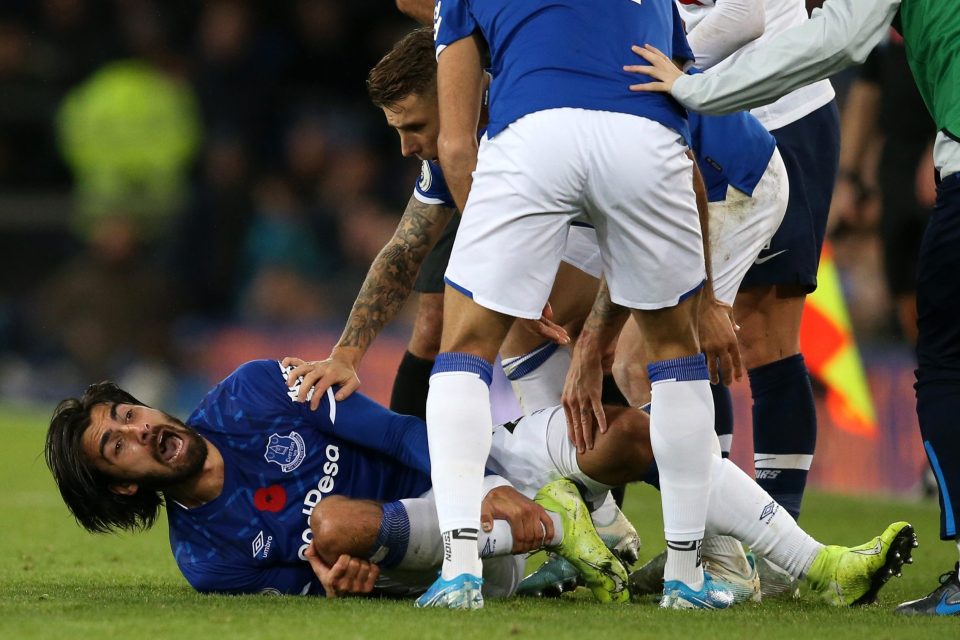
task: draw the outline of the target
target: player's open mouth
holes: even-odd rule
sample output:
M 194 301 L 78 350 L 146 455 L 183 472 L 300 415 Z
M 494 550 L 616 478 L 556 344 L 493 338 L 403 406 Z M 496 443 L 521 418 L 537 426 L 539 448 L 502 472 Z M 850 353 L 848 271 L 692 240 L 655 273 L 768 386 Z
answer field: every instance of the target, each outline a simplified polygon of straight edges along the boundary
M 171 462 L 178 457 L 182 450 L 184 445 L 183 439 L 172 432 L 166 431 L 162 431 L 158 438 L 157 449 L 161 458 L 164 462 Z

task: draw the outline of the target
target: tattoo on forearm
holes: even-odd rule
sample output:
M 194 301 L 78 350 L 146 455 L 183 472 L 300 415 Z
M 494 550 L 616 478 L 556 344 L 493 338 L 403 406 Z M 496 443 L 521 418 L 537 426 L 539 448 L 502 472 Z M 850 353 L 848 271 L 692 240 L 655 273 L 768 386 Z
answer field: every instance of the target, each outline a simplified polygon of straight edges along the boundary
M 435 244 L 454 212 L 452 208 L 426 204 L 411 198 L 393 237 L 377 256 L 370 268 L 353 307 L 338 345 L 342 347 L 354 347 L 366 350 L 385 325 L 391 321 L 409 297 L 414 281 L 425 258 Z
M 584 324 L 583 332 L 600 336 L 614 328 L 617 334 L 629 313 L 628 309 L 612 302 L 606 280 L 602 279 L 593 307 Z

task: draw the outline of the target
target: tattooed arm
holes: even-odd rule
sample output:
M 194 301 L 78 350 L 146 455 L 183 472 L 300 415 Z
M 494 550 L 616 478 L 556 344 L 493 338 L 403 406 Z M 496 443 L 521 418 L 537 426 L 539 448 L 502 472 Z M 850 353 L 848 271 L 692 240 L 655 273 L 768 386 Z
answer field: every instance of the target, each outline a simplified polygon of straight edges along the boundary
M 592 309 L 576 342 L 562 397 L 563 408 L 566 414 L 569 437 L 580 452 L 593 448 L 593 420 L 595 416 L 601 432 L 606 432 L 605 414 L 601 404 L 602 386 L 602 363 L 604 355 L 611 350 L 630 313 L 628 309 L 612 302 L 607 284 L 603 278 Z
M 281 364 L 295 367 L 288 379 L 292 387 L 302 375 L 298 400 L 306 401 L 308 393 L 313 390 L 311 405 L 316 410 L 322 396 L 331 385 L 342 385 L 336 395 L 336 400 L 342 400 L 351 394 L 360 384 L 356 370 L 365 353 L 382 329 L 394 318 L 408 298 L 423 261 L 434 246 L 455 212 L 454 208 L 433 204 L 425 204 L 412 195 L 394 235 L 377 256 L 370 268 L 351 311 L 342 335 L 328 358 L 322 361 L 304 361 L 298 358 L 286 357 Z

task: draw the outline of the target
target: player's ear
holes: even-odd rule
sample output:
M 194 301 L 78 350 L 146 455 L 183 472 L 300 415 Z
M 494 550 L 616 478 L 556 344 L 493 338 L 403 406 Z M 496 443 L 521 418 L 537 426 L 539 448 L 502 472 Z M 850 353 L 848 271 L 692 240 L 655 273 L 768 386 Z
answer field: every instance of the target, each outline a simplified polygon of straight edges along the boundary
M 119 483 L 117 484 L 110 484 L 109 489 L 116 494 L 126 496 L 132 496 L 137 492 L 139 487 L 136 483 Z

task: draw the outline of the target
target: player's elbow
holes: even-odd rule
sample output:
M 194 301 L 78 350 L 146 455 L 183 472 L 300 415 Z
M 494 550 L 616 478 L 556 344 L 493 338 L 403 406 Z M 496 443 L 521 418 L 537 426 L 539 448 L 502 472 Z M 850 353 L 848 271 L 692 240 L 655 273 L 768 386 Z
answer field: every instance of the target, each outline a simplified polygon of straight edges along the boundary
M 453 133 L 441 130 L 438 140 L 438 154 L 440 158 L 440 163 L 446 173 L 452 168 L 468 166 L 476 162 L 478 147 L 476 136 L 468 133 Z
M 765 12 L 763 3 L 756 3 L 759 5 L 756 9 L 745 14 L 741 26 L 741 36 L 744 43 L 750 42 L 762 36 L 765 30 Z

